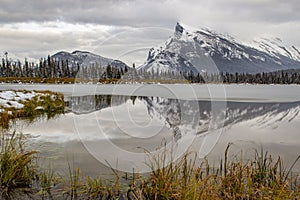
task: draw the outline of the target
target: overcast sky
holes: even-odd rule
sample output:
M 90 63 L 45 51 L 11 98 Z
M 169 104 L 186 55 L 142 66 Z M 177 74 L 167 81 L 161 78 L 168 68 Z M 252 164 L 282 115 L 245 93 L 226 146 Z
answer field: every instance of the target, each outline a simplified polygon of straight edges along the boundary
M 148 49 L 153 46 L 158 46 L 172 34 L 177 21 L 196 28 L 205 27 L 221 33 L 228 33 L 241 40 L 249 40 L 262 37 L 279 37 L 288 45 L 294 45 L 300 47 L 300 5 L 299 0 L 208 0 L 203 0 L 86 0 L 0 0 L 0 57 L 6 51 L 13 56 L 33 58 L 37 59 L 62 50 L 68 51 L 81 50 L 87 50 L 105 56 L 124 60 L 129 64 L 133 62 L 139 63 L 146 59 Z

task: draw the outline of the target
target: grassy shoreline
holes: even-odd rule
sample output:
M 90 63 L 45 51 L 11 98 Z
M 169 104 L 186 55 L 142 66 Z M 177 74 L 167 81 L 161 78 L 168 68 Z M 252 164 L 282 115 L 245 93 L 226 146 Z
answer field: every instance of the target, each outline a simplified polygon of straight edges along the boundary
M 3 102 L 0 105 L 0 127 L 5 128 L 5 129 L 9 128 L 9 124 L 10 120 L 12 120 L 20 118 L 33 119 L 38 116 L 43 115 L 47 115 L 48 118 L 50 118 L 57 114 L 61 114 L 64 113 L 65 106 L 64 103 L 64 94 L 48 91 L 36 91 L 16 90 L 18 91 L 10 90 L 7 91 L 0 91 L 0 100 Z
M 200 164 L 196 164 L 196 154 L 188 153 L 176 162 L 166 165 L 166 155 L 172 152 L 165 150 L 162 154 L 150 157 L 148 165 L 151 172 L 145 175 L 135 173 L 130 176 L 112 169 L 115 178 L 111 180 L 106 180 L 100 177 L 91 177 L 83 175 L 80 169 L 74 168 L 66 162 L 66 170 L 69 172 L 65 175 L 57 174 L 52 167 L 42 170 L 36 161 L 39 152 L 26 149 L 26 138 L 20 134 L 2 134 L 1 144 L 0 167 L 0 193 L 3 199 L 109 199 L 170 199 L 174 200 L 181 199 L 300 199 L 300 188 L 298 176 L 291 176 L 292 167 L 286 169 L 280 157 L 274 158 L 266 152 L 262 151 L 257 151 L 254 157 L 246 161 L 241 158 L 232 161 L 228 161 L 228 154 L 229 146 L 224 151 L 225 159 L 220 161 L 220 165 L 216 167 L 211 166 L 205 159 Z M 299 156 L 295 161 L 298 162 Z

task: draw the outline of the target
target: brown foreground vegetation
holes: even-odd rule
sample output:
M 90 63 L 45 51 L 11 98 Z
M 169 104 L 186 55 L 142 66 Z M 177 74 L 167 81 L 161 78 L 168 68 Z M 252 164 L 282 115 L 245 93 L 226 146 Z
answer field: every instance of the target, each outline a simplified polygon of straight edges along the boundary
M 0 170 L 0 192 L 2 199 L 106 199 L 163 199 L 167 200 L 188 199 L 294 199 L 300 199 L 298 176 L 291 176 L 292 167 L 288 169 L 284 168 L 283 162 L 280 157 L 275 159 L 266 152 L 256 152 L 255 156 L 251 159 L 246 161 L 238 160 L 228 161 L 228 154 L 229 144 L 225 152 L 225 157 L 224 161 L 220 161 L 220 166 L 216 168 L 209 165 L 208 161 L 204 160 L 200 165 L 196 163 L 196 158 L 190 152 L 184 156 L 178 161 L 166 165 L 166 160 L 167 150 L 161 154 L 150 158 L 148 164 L 152 172 L 143 175 L 133 174 L 131 179 L 121 183 L 120 179 L 122 179 L 121 173 L 111 170 L 115 175 L 114 180 L 106 180 L 99 177 L 88 177 L 81 174 L 80 169 L 74 169 L 68 164 L 68 175 L 62 176 L 58 174 L 52 169 L 41 170 L 37 164 L 36 159 L 38 156 L 38 152 L 26 149 L 26 139 L 22 135 L 12 134 L 11 135 L 3 134 L 1 139 Z M 295 159 L 296 164 L 299 158 Z

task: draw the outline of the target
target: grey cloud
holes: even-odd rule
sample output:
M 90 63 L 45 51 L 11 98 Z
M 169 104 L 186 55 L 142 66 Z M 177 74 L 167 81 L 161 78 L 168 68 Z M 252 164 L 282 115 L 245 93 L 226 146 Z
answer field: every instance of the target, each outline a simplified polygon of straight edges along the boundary
M 168 9 L 164 5 L 164 1 L 150 1 L 144 0 L 132 1 L 128 0 L 122 1 L 117 0 L 105 1 L 101 1 L 87 0 L 83 1 L 77 0 L 72 1 L 66 0 L 59 1 L 59 0 L 46 1 L 32 0 L 12 0 L 10 1 L 2 1 L 0 9 L 0 22 L 3 23 L 24 22 L 35 21 L 39 22 L 60 20 L 72 23 L 93 23 L 111 25 L 149 26 L 154 24 L 161 25 L 165 25 L 171 21 L 174 23 L 176 20 L 173 13 L 168 13 Z
M 30 28 L 25 30 L 17 26 L 5 26 L 4 28 L 0 28 L 0 52 L 8 51 L 16 54 L 23 58 L 30 56 L 38 59 L 62 50 L 73 51 L 77 49 L 90 51 L 107 57 L 116 58 L 128 53 L 128 52 L 143 49 L 145 54 L 141 56 L 141 54 L 131 53 L 126 57 L 135 57 L 138 63 L 146 59 L 147 52 L 145 50 L 166 40 L 173 30 L 162 28 L 148 28 L 114 27 L 105 31 L 101 30 L 101 26 L 91 25 L 74 25 L 76 30 L 70 31 L 69 28 L 57 32 L 64 24 L 59 23 L 56 25 L 46 23 L 32 29 L 43 29 L 36 31 L 31 31 Z M 35 25 L 30 24 L 29 26 Z
M 45 31 L 39 32 L 19 30 L 4 29 L 0 29 L 0 42 L 1 46 L 0 49 L 0 53 L 5 51 L 12 52 L 21 56 L 22 57 L 32 56 L 37 59 L 56 52 L 59 50 L 66 50 L 71 51 L 75 49 L 81 48 L 91 50 L 90 44 L 97 39 L 99 40 L 103 39 L 94 33 L 83 33 L 61 32 L 63 33 L 55 32 L 51 32 Z
M 51 21 L 60 20 L 72 23 L 94 23 L 112 25 L 147 26 L 165 26 L 175 22 L 180 18 L 184 18 L 192 14 L 196 21 L 204 17 L 205 20 L 209 20 L 208 16 L 202 15 L 204 9 L 211 11 L 211 15 L 219 16 L 221 20 L 224 15 L 235 20 L 247 20 L 251 21 L 256 20 L 276 23 L 280 23 L 300 20 L 300 13 L 298 12 L 300 5 L 297 0 L 281 1 L 283 0 L 254 0 L 250 1 L 238 0 L 218 0 L 209 2 L 202 0 L 189 0 L 185 1 L 173 0 L 162 1 L 136 0 L 102 0 L 98 1 L 94 0 L 87 0 L 83 1 L 77 0 L 53 0 L 49 1 L 31 0 L 1 0 L 0 15 L 0 23 L 17 22 L 40 21 Z
M 224 9 L 227 12 L 231 12 L 233 16 L 235 16 L 237 20 L 243 20 L 264 22 L 279 23 L 284 23 L 294 21 L 300 21 L 300 14 L 298 11 L 300 7 L 299 1 L 295 0 L 284 1 L 280 0 L 275 0 L 247 1 L 237 0 L 231 1 L 234 3 L 230 3 L 221 0 L 219 4 L 220 8 Z

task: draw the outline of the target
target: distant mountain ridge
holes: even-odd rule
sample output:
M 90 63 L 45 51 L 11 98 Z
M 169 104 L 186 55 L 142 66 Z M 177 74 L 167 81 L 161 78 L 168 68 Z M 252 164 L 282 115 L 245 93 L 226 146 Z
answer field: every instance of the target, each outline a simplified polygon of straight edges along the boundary
M 108 65 L 115 66 L 113 67 L 125 68 L 126 65 L 128 67 L 125 63 L 119 60 L 115 60 L 110 58 L 106 58 L 87 51 L 81 51 L 77 50 L 70 53 L 65 51 L 61 51 L 51 56 L 52 59 L 60 61 L 61 60 L 65 61 L 68 60 L 69 64 L 74 65 L 78 65 L 87 67 L 95 65 L 96 66 L 106 67 Z
M 207 29 L 194 29 L 177 22 L 174 33 L 164 44 L 157 48 L 150 48 L 147 59 L 143 65 L 137 68 L 150 72 L 184 72 L 184 73 L 192 71 L 194 74 L 206 72 L 211 73 L 219 72 L 240 73 L 256 73 L 295 69 L 300 69 L 300 49 L 294 45 L 290 47 L 286 45 L 278 38 L 272 39 L 264 38 L 259 40 L 255 40 L 251 42 L 242 42 L 229 35 L 217 33 Z M 51 56 L 52 59 L 68 61 L 73 66 L 98 66 L 105 67 L 109 64 L 116 67 L 125 68 L 126 64 L 121 61 L 103 57 L 90 52 L 77 50 L 71 53 L 63 51 L 57 53 Z
M 162 71 L 185 72 L 191 71 L 195 73 L 202 72 L 212 72 L 219 71 L 233 73 L 254 73 L 267 72 L 290 69 L 300 69 L 300 49 L 294 46 L 290 47 L 285 46 L 280 39 L 276 38 L 275 40 L 268 39 L 264 39 L 260 41 L 254 41 L 250 43 L 239 42 L 231 36 L 217 33 L 206 29 L 193 29 L 179 23 L 177 23 L 174 34 L 160 47 L 150 49 L 146 62 L 138 68 L 148 71 Z

